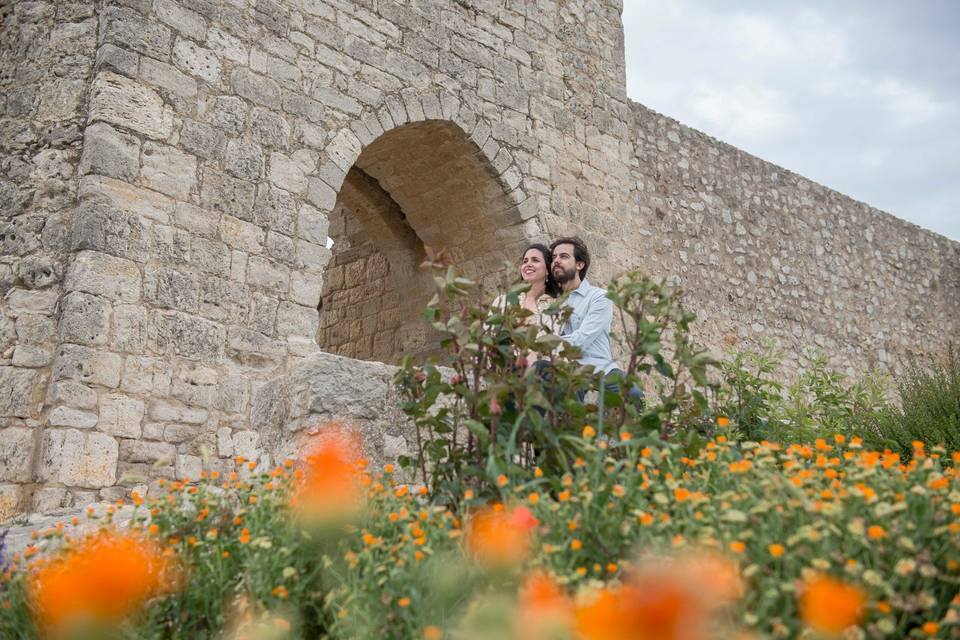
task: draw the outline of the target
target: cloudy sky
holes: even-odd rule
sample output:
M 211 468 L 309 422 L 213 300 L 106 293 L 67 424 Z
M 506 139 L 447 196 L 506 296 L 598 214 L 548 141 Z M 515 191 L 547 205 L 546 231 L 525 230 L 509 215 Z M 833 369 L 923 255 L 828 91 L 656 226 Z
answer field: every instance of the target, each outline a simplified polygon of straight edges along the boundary
M 624 0 L 627 88 L 630 98 L 706 133 L 864 202 L 960 241 L 960 0 L 870 0 L 779 2 L 760 0 Z

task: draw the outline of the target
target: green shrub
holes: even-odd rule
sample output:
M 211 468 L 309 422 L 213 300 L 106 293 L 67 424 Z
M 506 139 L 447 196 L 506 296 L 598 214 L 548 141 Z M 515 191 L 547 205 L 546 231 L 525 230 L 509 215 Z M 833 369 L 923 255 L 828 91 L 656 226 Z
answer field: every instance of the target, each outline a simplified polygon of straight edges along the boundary
M 912 441 L 919 441 L 929 444 L 941 444 L 951 451 L 960 450 L 960 357 L 954 344 L 950 344 L 945 355 L 939 358 L 932 357 L 925 361 L 911 361 L 905 372 L 896 378 L 895 383 L 900 406 L 893 406 L 879 413 L 864 430 L 869 442 L 879 447 L 887 447 L 905 453 L 912 451 Z

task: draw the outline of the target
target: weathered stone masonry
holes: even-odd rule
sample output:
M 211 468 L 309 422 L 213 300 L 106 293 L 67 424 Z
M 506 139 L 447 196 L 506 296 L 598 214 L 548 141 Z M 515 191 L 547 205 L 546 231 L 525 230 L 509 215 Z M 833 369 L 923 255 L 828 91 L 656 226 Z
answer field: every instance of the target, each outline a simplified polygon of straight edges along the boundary
M 419 316 L 431 282 L 416 270 L 425 246 L 447 247 L 469 276 L 487 278 L 526 241 L 573 231 L 586 237 L 596 252 L 596 280 L 636 265 L 681 283 L 703 320 L 701 337 L 715 349 L 773 334 L 789 349 L 819 344 L 842 366 L 894 365 L 907 352 L 937 348 L 960 331 L 960 249 L 957 244 L 863 205 L 631 103 L 625 97 L 620 0 L 37 0 L 3 4 L 0 46 L 0 212 L 0 516 L 119 498 L 162 477 L 193 476 L 238 454 L 267 463 L 288 451 L 315 416 L 349 417 L 365 425 L 374 455 L 391 458 L 404 448 L 402 429 L 389 407 L 388 369 L 322 353 L 384 361 L 430 348 Z

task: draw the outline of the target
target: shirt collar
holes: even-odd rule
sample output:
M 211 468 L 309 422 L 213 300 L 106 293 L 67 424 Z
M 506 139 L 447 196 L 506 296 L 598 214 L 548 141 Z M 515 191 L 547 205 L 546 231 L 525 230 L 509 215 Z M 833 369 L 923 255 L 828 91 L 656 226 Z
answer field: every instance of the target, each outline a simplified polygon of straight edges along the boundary
M 591 286 L 587 279 L 583 279 L 581 283 L 578 288 L 573 291 L 572 290 L 569 295 L 572 296 L 575 294 L 586 295 L 587 290 L 592 287 Z

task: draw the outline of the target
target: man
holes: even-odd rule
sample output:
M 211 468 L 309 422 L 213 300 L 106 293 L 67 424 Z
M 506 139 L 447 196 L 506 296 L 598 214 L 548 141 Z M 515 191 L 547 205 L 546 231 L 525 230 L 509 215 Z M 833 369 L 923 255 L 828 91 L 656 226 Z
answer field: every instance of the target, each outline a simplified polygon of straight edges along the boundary
M 613 316 L 613 304 L 603 289 L 592 285 L 585 279 L 590 265 L 590 256 L 586 244 L 578 237 L 562 237 L 551 244 L 552 260 L 551 271 L 566 297 L 566 305 L 572 310 L 569 319 L 562 328 L 560 337 L 569 344 L 581 348 L 580 364 L 593 366 L 603 377 L 623 378 L 624 373 L 613 359 L 611 347 L 610 333 Z M 638 408 L 642 408 L 643 392 L 634 385 L 628 393 Z M 615 381 L 605 384 L 606 391 L 619 392 L 619 386 Z

